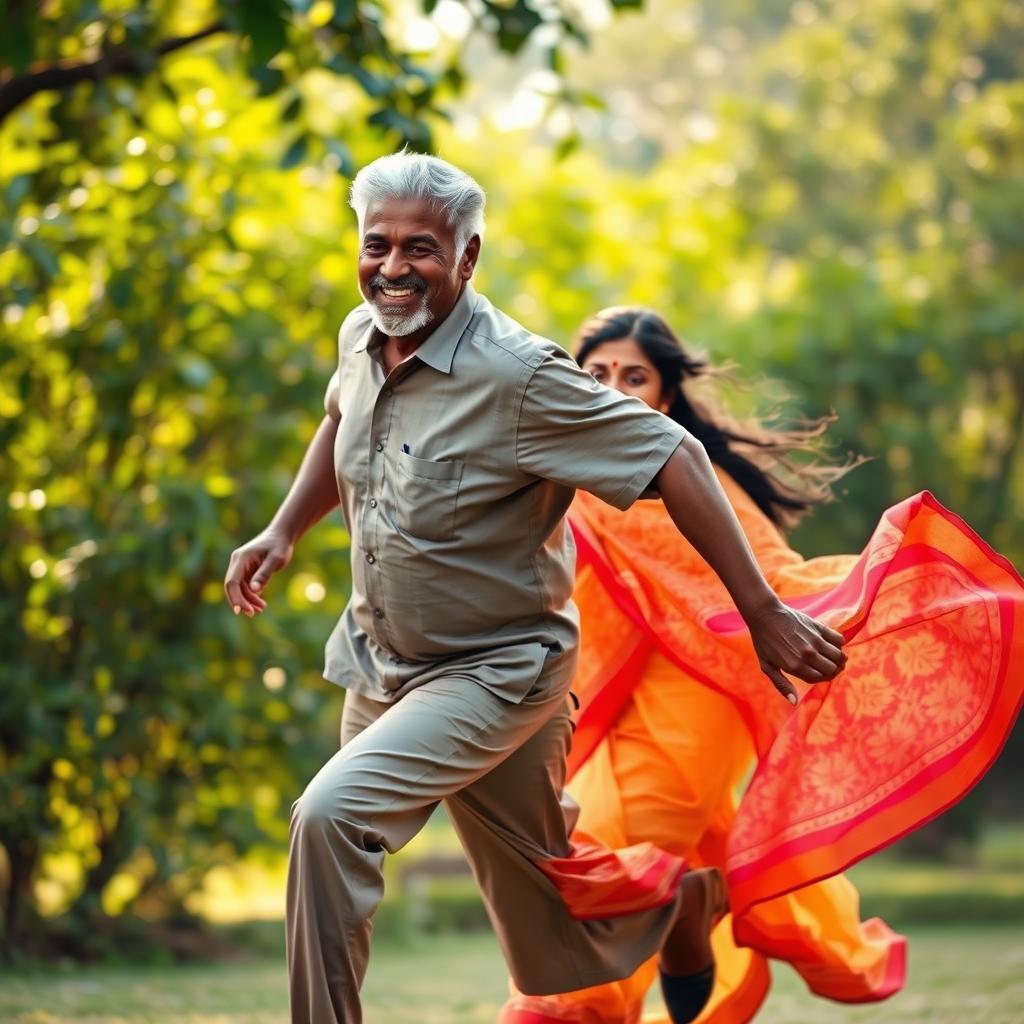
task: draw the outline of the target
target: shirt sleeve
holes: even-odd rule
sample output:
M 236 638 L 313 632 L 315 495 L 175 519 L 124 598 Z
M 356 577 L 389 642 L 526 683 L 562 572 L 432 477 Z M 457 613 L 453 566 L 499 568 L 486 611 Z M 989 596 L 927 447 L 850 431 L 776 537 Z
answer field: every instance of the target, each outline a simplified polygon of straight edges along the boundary
M 371 318 L 364 304 L 360 304 L 348 314 L 339 329 L 337 342 L 338 362 L 326 388 L 324 398 L 324 407 L 326 414 L 339 421 L 342 413 L 340 400 L 341 386 L 341 376 L 343 371 L 345 352 L 350 349 L 354 341 L 368 326 Z
M 339 371 L 336 367 L 328 383 L 324 397 L 324 405 L 325 413 L 336 421 L 340 420 L 339 396 L 340 384 L 339 385 L 340 378 Z
M 627 509 L 647 488 L 688 432 L 670 418 L 649 408 L 645 403 L 604 386 L 572 362 L 569 356 L 550 354 L 538 365 L 527 383 L 519 415 L 516 439 L 516 458 L 521 471 L 571 487 L 586 490 L 619 509 Z

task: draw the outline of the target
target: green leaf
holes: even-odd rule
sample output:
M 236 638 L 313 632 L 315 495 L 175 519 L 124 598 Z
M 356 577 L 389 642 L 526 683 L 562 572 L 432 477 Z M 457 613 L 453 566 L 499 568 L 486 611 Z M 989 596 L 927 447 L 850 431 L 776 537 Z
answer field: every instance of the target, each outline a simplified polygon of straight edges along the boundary
M 282 88 L 285 83 L 284 75 L 277 69 L 264 65 L 250 67 L 250 75 L 257 84 L 257 96 L 262 97 L 268 96 Z
M 127 308 L 134 299 L 134 288 L 132 275 L 129 270 L 119 270 L 112 275 L 107 283 L 106 292 L 115 308 L 121 310 Z
M 394 88 L 394 83 L 389 79 L 370 71 L 358 63 L 341 54 L 336 54 L 327 64 L 328 68 L 338 74 L 356 79 L 369 96 L 379 99 L 391 94 Z
M 252 44 L 251 59 L 256 65 L 264 65 L 285 47 L 287 39 L 287 24 L 285 8 L 282 0 L 245 0 L 237 6 L 241 32 L 250 39 Z
M 282 170 L 292 169 L 304 162 L 307 156 L 309 144 L 309 135 L 303 134 L 298 137 L 287 149 L 281 159 L 279 165 Z
M 351 26 L 355 19 L 358 11 L 356 0 L 334 0 L 334 12 L 331 21 L 335 26 L 341 29 L 347 29 Z
M 401 135 L 403 141 L 416 151 L 425 151 L 429 148 L 431 140 L 431 133 L 425 123 L 407 116 L 391 108 L 384 108 L 375 112 L 367 118 L 367 123 L 375 126 L 388 128 L 397 132 Z
M 34 0 L 0 0 L 0 25 L 4 26 L 0 34 L 0 65 L 9 65 L 16 75 L 25 73 L 34 58 L 37 33 L 36 25 L 38 5 Z
M 22 238 L 21 245 L 22 249 L 30 259 L 44 278 L 48 281 L 57 276 L 59 269 L 57 258 L 38 238 Z
M 335 138 L 331 138 L 326 141 L 326 147 L 329 153 L 333 154 L 339 160 L 338 173 L 347 178 L 351 178 L 355 172 L 355 164 L 351 153 L 347 146 L 339 140 Z
M 560 139 L 556 145 L 555 150 L 555 156 L 557 161 L 561 162 L 567 158 L 578 149 L 581 143 L 581 139 L 577 133 L 573 133 Z
M 32 175 L 22 174 L 15 177 L 8 185 L 6 191 L 6 201 L 8 205 L 8 212 L 12 214 L 16 212 L 21 203 L 31 189 L 33 182 Z

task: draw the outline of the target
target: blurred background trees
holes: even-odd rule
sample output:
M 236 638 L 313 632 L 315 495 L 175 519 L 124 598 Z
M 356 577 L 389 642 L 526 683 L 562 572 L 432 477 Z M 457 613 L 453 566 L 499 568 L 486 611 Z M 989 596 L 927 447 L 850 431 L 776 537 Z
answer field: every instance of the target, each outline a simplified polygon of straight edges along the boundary
M 859 548 L 885 505 L 927 486 L 1020 566 L 1024 557 L 1024 7 L 1004 0 L 652 1 L 642 12 L 617 14 L 600 3 L 227 3 L 9 3 L 0 84 L 0 750 L 0 873 L 4 948 L 105 949 L 131 920 L 178 916 L 210 868 L 283 846 L 289 802 L 335 745 L 341 695 L 319 678 L 322 644 L 347 596 L 347 537 L 337 517 L 307 537 L 261 619 L 236 619 L 222 603 L 220 582 L 229 550 L 266 523 L 317 421 L 341 317 L 356 300 L 354 221 L 345 205 L 347 174 L 395 145 L 435 148 L 476 175 L 490 194 L 480 286 L 530 328 L 567 344 L 580 320 L 604 304 L 639 301 L 659 308 L 687 339 L 748 377 L 782 380 L 794 415 L 836 411 L 835 448 L 875 457 L 844 480 L 842 499 L 801 526 L 794 541 L 808 554 Z M 969 840 L 989 810 L 1020 816 L 1018 740 L 1001 768 L 943 830 Z M 735 398 L 746 405 L 781 393 L 761 385 Z

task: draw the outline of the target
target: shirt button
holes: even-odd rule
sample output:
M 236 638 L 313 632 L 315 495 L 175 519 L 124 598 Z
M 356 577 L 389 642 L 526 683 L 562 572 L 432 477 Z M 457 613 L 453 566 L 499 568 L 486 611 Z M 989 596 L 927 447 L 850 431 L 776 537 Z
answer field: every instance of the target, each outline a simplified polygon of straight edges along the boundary
M 376 559 L 373 553 L 367 553 L 365 557 L 367 562 L 370 564 L 375 564 Z
M 384 446 L 383 442 L 378 442 L 375 447 L 377 452 L 381 452 L 384 450 Z
M 391 388 L 384 389 L 384 397 L 388 398 L 392 397 L 394 392 Z
M 379 608 L 375 608 L 373 612 L 375 618 L 380 619 L 384 619 L 384 611 Z
M 372 498 L 368 501 L 371 508 L 378 508 L 378 502 L 376 498 Z

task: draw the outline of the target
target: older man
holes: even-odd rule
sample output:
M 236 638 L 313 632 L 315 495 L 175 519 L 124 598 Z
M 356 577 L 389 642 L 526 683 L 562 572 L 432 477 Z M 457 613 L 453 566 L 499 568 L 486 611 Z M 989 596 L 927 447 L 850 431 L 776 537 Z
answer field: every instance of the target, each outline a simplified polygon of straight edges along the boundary
M 236 613 L 256 614 L 266 606 L 261 593 L 272 574 L 287 564 L 297 538 L 340 502 L 351 536 L 352 598 L 327 643 L 325 677 L 347 689 L 339 749 L 293 806 L 287 918 L 292 1020 L 309 1024 L 361 1021 L 359 991 L 368 959 L 370 920 L 383 894 L 382 861 L 415 835 L 443 800 L 477 877 L 516 984 L 526 994 L 545 994 L 624 977 L 674 935 L 676 954 L 662 954 L 669 977 L 682 977 L 676 1019 L 691 1019 L 708 985 L 694 980 L 705 956 L 714 885 L 658 851 L 574 850 L 567 839 L 572 820 L 561 795 L 578 627 L 572 602 L 574 550 L 563 516 L 577 488 L 585 488 L 621 509 L 656 489 L 680 528 L 720 575 L 747 622 L 764 670 L 786 697 L 796 698 L 783 670 L 813 682 L 833 677 L 844 664 L 840 635 L 782 605 L 762 578 L 701 446 L 666 417 L 593 381 L 554 343 L 532 336 L 470 287 L 483 236 L 484 194 L 472 178 L 436 158 L 401 153 L 373 162 L 354 179 L 351 201 L 360 223 L 359 283 L 365 301 L 347 317 L 339 332 L 339 362 L 326 392 L 326 411 L 289 493 L 267 529 L 233 553 L 224 587 Z

